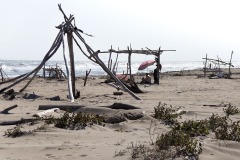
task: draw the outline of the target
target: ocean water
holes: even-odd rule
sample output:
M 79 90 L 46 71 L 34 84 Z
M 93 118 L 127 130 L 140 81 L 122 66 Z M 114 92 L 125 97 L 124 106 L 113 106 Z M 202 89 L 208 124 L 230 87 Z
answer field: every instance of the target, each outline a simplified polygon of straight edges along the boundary
M 5 72 L 8 77 L 15 77 L 23 74 L 33 70 L 35 68 L 41 63 L 41 61 L 37 61 L 17 60 L 0 60 L 0 68 Z M 204 61 L 163 61 L 162 63 L 161 61 L 162 67 L 162 72 L 175 71 L 188 70 L 199 69 L 203 68 Z M 91 72 L 90 75 L 96 76 L 101 75 L 106 75 L 106 74 L 100 66 L 95 63 L 91 61 L 76 61 L 75 64 L 76 77 L 83 76 L 85 76 L 86 72 L 86 70 L 90 70 L 91 68 Z M 144 70 L 138 71 L 138 67 L 143 62 L 137 61 L 133 61 L 132 64 L 132 73 L 138 73 L 153 72 L 156 66 L 154 65 L 150 66 Z M 49 67 L 55 67 L 56 65 L 60 67 L 66 74 L 66 68 L 64 62 L 65 61 L 48 61 L 46 64 L 46 68 Z M 126 73 L 127 71 L 127 62 L 125 61 L 120 61 L 119 63 L 118 61 L 117 73 Z M 232 62 L 235 68 L 240 68 L 240 62 Z M 38 74 L 38 75 L 42 76 L 44 71 L 40 70 Z M 220 66 L 223 68 L 229 66 Z M 104 62 L 106 66 L 107 66 L 107 62 Z

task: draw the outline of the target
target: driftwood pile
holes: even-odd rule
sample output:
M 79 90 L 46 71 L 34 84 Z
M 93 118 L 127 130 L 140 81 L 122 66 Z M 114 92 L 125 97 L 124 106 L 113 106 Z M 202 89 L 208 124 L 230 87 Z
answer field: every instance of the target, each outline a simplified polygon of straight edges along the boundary
M 43 77 L 45 78 L 47 77 L 49 79 L 56 79 L 60 80 L 65 79 L 67 78 L 65 74 L 60 67 L 56 65 L 56 67 L 51 67 L 50 65 L 47 69 L 44 65 L 43 72 Z
M 7 77 L 7 80 L 9 78 L 2 68 L 1 66 L 0 68 L 0 72 L 1 78 L 1 82 L 5 82 Z

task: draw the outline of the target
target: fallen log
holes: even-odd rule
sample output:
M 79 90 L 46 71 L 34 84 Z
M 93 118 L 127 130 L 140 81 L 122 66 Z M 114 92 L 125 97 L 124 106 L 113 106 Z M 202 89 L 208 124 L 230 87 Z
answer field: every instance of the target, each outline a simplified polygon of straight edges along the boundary
M 50 109 L 37 113 L 32 116 L 35 117 L 42 117 L 47 114 L 50 113 L 56 112 L 59 111 L 59 108 L 53 108 L 51 109 Z
M 9 111 L 17 107 L 19 105 L 14 105 L 12 106 L 7 108 L 0 112 L 2 114 L 10 114 Z
M 71 111 L 71 112 L 75 111 L 80 108 L 84 107 L 86 106 L 80 105 L 39 105 L 38 111 L 39 110 L 46 110 L 50 109 L 59 108 L 61 110 L 67 111 Z
M 36 121 L 40 120 L 35 118 L 33 119 L 22 119 L 18 120 L 6 121 L 0 122 L 0 126 L 9 125 L 16 125 L 30 122 Z

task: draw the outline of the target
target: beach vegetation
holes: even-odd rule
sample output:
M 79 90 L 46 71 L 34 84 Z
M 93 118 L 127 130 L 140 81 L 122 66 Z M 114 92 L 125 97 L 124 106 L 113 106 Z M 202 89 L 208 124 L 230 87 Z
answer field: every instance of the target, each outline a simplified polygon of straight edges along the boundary
M 4 136 L 10 137 L 13 138 L 20 137 L 26 134 L 30 134 L 31 132 L 32 131 L 26 132 L 28 131 L 22 131 L 21 127 L 22 129 L 22 126 L 20 125 L 19 125 L 15 126 L 15 127 L 11 129 L 7 129 L 7 131 L 5 131 Z
M 237 107 L 230 104 L 229 104 L 226 109 L 224 107 L 223 110 L 226 114 L 226 116 L 237 114 L 239 114 L 240 113 L 240 109 L 237 108 Z
M 173 128 L 173 130 L 181 131 L 190 136 L 191 137 L 201 136 L 205 136 L 205 135 L 209 134 L 209 124 L 207 120 L 193 121 L 195 120 L 186 120 L 188 121 L 184 121 L 181 125 L 180 123 L 176 123 Z
M 177 118 L 181 115 L 187 112 L 183 111 L 179 112 L 176 112 L 178 111 L 171 106 L 172 105 L 168 106 L 167 105 L 167 104 L 159 102 L 158 106 L 154 108 L 154 118 L 161 120 L 166 124 L 168 125 L 172 125 L 176 123 L 177 123 L 176 117 Z
M 105 120 L 105 116 L 96 115 L 96 114 L 83 113 L 79 112 L 80 113 L 75 113 L 65 112 L 59 119 L 55 119 L 54 122 L 55 127 L 67 129 L 74 129 L 78 130 L 79 129 L 83 129 L 87 126 L 90 126 L 94 124 L 101 125 L 103 125 L 103 123 Z

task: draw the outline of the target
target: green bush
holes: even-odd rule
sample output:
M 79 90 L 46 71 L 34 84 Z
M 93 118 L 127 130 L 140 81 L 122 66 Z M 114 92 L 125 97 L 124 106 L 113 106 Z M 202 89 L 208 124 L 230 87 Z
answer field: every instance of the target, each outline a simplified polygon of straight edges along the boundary
M 80 112 L 76 114 L 67 112 L 65 112 L 61 118 L 55 120 L 54 122 L 56 127 L 60 128 L 69 129 L 84 129 L 86 126 L 95 124 L 102 125 L 102 124 L 105 120 L 105 118 L 106 117 L 93 114 L 83 113 Z

